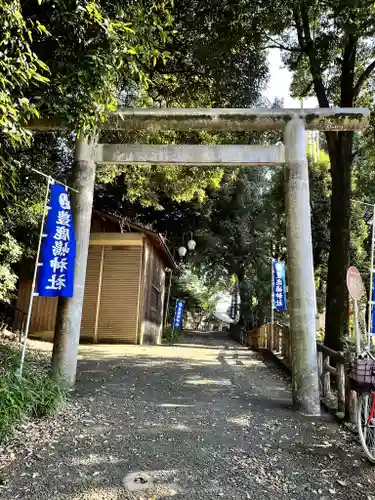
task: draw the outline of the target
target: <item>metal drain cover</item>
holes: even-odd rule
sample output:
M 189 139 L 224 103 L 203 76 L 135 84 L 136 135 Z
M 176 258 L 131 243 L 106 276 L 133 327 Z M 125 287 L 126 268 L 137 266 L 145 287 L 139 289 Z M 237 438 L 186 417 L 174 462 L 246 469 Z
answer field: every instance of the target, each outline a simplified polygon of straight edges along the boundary
M 130 491 L 146 490 L 154 487 L 154 479 L 148 474 L 144 472 L 133 472 L 126 475 L 123 480 L 123 484 L 126 489 Z

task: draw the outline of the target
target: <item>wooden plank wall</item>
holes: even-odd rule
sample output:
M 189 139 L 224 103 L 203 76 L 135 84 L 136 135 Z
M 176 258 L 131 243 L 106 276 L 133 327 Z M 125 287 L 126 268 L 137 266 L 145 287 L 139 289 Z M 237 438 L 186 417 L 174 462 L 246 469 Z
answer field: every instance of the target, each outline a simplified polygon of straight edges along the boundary
M 53 340 L 55 324 L 58 298 L 42 297 L 34 297 L 32 313 L 29 332 L 31 336 L 45 340 Z M 26 281 L 22 280 L 20 282 L 16 307 L 21 310 L 27 312 L 29 305 L 32 281 L 30 280 Z
M 144 303 L 143 310 L 142 337 L 144 342 L 159 344 L 161 341 L 164 303 L 165 287 L 165 266 L 151 243 L 147 240 L 146 245 L 144 269 Z M 153 307 L 153 302 L 152 298 L 155 291 L 158 291 L 159 298 L 156 311 Z

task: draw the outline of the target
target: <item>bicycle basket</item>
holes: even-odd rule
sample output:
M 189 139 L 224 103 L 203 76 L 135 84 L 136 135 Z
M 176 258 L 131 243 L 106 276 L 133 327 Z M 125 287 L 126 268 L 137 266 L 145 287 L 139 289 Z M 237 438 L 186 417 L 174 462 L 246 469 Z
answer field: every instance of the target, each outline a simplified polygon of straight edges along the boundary
M 356 358 L 353 362 L 349 371 L 349 375 L 353 382 L 360 388 L 371 390 L 375 390 L 375 361 L 369 358 Z

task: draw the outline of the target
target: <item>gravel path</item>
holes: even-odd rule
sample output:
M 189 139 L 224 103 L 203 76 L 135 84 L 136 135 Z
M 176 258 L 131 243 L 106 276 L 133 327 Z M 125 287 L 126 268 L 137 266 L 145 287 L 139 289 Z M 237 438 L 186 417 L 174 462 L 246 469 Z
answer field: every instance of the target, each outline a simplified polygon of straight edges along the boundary
M 319 419 L 299 416 L 291 411 L 289 381 L 280 370 L 263 362 L 259 355 L 239 346 L 224 335 L 189 337 L 184 345 L 169 347 L 105 346 L 85 347 L 80 361 L 77 389 L 68 405 L 55 422 L 27 425 L 20 429 L 14 442 L 3 451 L 3 463 L 8 464 L 0 472 L 0 500 L 100 500 L 108 500 L 213 499 L 346 499 L 375 500 L 375 469 L 367 464 L 354 438 L 326 415 Z

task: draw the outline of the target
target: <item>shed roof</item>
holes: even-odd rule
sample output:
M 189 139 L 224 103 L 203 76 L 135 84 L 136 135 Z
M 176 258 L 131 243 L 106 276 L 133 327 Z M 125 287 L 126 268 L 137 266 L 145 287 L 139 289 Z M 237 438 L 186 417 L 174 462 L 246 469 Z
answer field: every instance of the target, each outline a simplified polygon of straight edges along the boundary
M 109 220 L 118 224 L 120 232 L 126 232 L 126 228 L 128 228 L 128 232 L 136 232 L 145 234 L 149 238 L 151 242 L 158 251 L 167 267 L 174 270 L 178 267 L 169 249 L 166 244 L 162 234 L 154 231 L 143 226 L 132 222 L 123 217 L 118 216 L 93 209 L 93 214 L 101 217 L 101 218 Z

